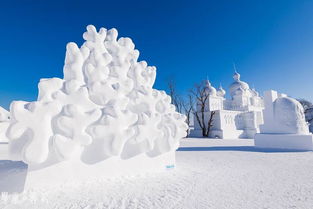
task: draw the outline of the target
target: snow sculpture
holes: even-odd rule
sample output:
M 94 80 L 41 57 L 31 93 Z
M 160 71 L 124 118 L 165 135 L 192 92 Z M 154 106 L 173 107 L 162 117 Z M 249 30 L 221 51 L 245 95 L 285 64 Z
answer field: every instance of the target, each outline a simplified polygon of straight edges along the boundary
M 287 97 L 283 97 L 281 98 L 277 98 L 274 102 L 274 119 L 278 121 L 277 122 L 278 127 L 277 128 L 280 133 L 302 134 L 307 134 L 309 133 L 308 128 L 308 126 L 305 120 L 304 111 L 303 106 L 296 100 L 292 98 Z
M 6 110 L 4 108 L 0 107 L 0 142 L 7 142 L 8 140 L 6 136 L 6 132 L 9 125 L 10 115 L 10 113 Z
M 220 86 L 218 90 L 215 89 L 207 79 L 204 91 L 208 96 L 205 105 L 204 113 L 203 114 L 205 123 L 207 125 L 213 111 L 214 111 L 212 126 L 210 129 L 209 137 L 214 138 L 234 139 L 237 138 L 246 138 L 253 139 L 255 134 L 259 132 L 259 125 L 263 123 L 263 119 L 262 110 L 264 109 L 263 100 L 255 89 L 250 89 L 249 85 L 245 82 L 240 80 L 240 75 L 236 70 L 233 76 L 234 82 L 231 84 L 229 89 L 230 99 L 225 98 L 226 91 Z M 203 137 L 202 126 L 199 122 L 196 116 L 194 116 L 194 129 L 190 131 L 190 136 Z M 202 116 L 201 104 L 197 103 L 197 114 Z
M 266 91 L 264 95 L 265 109 L 263 112 L 264 116 L 264 124 L 260 126 L 260 134 L 255 134 L 255 145 L 259 147 L 278 148 L 294 149 L 305 150 L 313 150 L 313 139 L 312 134 L 309 133 L 309 128 L 307 123 L 305 120 L 304 111 L 302 105 L 298 101 L 283 94 L 279 94 L 275 91 Z
M 13 102 L 10 107 L 12 116 L 11 123 L 7 134 L 10 139 L 10 155 L 12 160 L 21 160 L 29 165 L 30 170 L 38 170 L 65 161 L 76 161 L 85 165 L 91 165 L 105 160 L 114 157 L 124 160 L 130 160 L 135 157 L 141 155 L 152 159 L 169 152 L 173 153 L 179 144 L 179 140 L 186 135 L 187 126 L 185 122 L 185 116 L 175 112 L 175 108 L 171 103 L 170 97 L 163 91 L 152 89 L 156 76 L 156 68 L 148 66 L 145 61 L 137 62 L 139 54 L 130 38 L 121 38 L 117 39 L 118 33 L 116 29 L 107 30 L 102 27 L 98 33 L 94 26 L 89 25 L 83 36 L 85 42 L 80 48 L 74 43 L 67 44 L 67 48 L 64 69 L 64 78 L 42 79 L 39 84 L 38 101 L 28 103 L 20 101 Z

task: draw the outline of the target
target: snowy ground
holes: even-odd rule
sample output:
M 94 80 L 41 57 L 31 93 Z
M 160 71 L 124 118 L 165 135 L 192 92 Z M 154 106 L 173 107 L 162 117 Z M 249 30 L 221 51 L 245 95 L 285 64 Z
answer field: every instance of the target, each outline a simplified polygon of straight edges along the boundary
M 296 208 L 313 209 L 313 152 L 282 152 L 253 149 L 253 140 L 227 140 L 205 139 L 187 139 L 182 141 L 181 147 L 177 154 L 177 169 L 162 173 L 112 179 L 101 180 L 86 182 L 79 185 L 68 185 L 48 191 L 27 191 L 22 194 L 7 195 L 3 193 L 0 199 L 0 208 L 78 208 L 160 208 L 164 209 L 171 208 L 216 208 L 221 209 L 226 208 L 251 209 L 256 208 L 260 209 L 267 208 L 279 209 Z

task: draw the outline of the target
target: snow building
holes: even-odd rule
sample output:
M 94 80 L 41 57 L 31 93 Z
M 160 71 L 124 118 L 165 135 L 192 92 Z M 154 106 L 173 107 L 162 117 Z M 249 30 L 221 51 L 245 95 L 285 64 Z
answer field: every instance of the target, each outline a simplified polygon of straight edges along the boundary
M 204 116 L 204 124 L 208 124 L 211 113 L 214 112 L 212 125 L 209 133 L 209 137 L 216 138 L 227 138 L 231 139 L 236 138 L 253 138 L 255 133 L 259 133 L 259 125 L 263 123 L 263 115 L 262 111 L 264 108 L 263 98 L 259 96 L 259 94 L 254 88 L 250 89 L 249 85 L 245 82 L 240 80 L 240 75 L 236 70 L 233 76 L 234 81 L 229 88 L 230 99 L 225 99 L 226 92 L 221 86 L 216 90 L 207 79 L 206 84 L 205 93 L 208 97 L 206 101 Z M 194 119 L 194 129 L 191 133 L 191 136 L 200 137 L 202 136 L 202 130 L 198 120 L 201 120 L 202 117 L 197 118 L 195 114 Z M 201 104 L 197 103 L 196 114 L 201 115 Z

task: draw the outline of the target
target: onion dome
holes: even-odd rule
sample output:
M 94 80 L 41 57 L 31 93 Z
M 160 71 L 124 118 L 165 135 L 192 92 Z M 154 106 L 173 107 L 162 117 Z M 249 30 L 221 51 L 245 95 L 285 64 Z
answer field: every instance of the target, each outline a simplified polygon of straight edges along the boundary
M 226 91 L 222 88 L 221 84 L 219 88 L 217 91 L 217 96 L 219 96 L 224 97 L 226 93 Z
M 205 91 L 207 95 L 216 96 L 217 91 L 216 90 L 211 84 L 208 79 L 207 81 L 206 79 L 205 87 Z
M 235 72 L 233 76 L 234 81 L 230 86 L 230 95 L 233 96 L 234 96 L 234 95 L 239 93 L 238 90 L 241 92 L 243 92 L 249 90 L 249 85 L 247 83 L 240 80 L 240 74 L 237 72 Z

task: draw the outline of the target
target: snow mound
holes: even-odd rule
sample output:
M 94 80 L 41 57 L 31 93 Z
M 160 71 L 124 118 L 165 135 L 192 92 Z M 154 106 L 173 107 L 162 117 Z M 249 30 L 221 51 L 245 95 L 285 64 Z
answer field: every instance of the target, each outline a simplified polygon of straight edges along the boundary
M 11 115 L 11 123 L 8 130 L 7 135 L 10 140 L 10 159 L 15 160 L 21 160 L 28 164 L 43 164 L 49 162 L 61 161 L 73 158 L 79 158 L 83 163 L 93 164 L 112 156 L 120 156 L 123 160 L 144 153 L 152 157 L 177 149 L 180 139 L 185 136 L 187 127 L 184 116 L 176 112 L 169 96 L 163 91 L 152 89 L 156 76 L 156 68 L 147 65 L 145 61 L 138 62 L 139 52 L 130 38 L 118 38 L 118 30 L 101 28 L 98 32 L 93 25 L 89 25 L 83 36 L 85 42 L 80 48 L 74 43 L 68 43 L 63 71 L 65 78 L 40 79 L 38 100 L 33 102 L 13 101 L 10 107 Z

